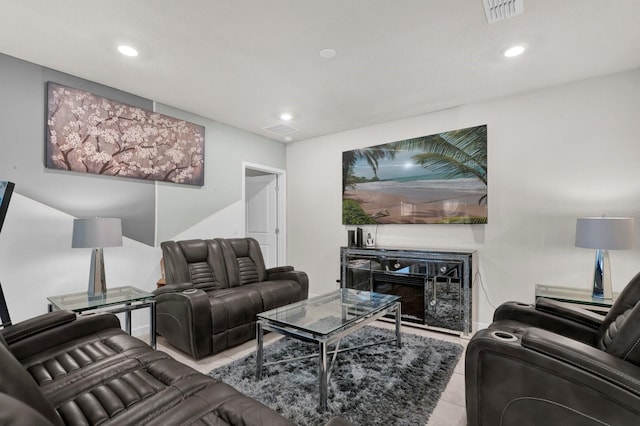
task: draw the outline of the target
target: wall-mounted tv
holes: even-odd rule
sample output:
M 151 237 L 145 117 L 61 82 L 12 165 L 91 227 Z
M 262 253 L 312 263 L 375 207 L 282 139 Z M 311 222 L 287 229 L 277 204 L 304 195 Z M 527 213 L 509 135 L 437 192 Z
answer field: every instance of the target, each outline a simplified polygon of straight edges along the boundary
M 343 225 L 378 224 L 486 224 L 488 215 L 487 180 L 487 125 L 476 126 L 342 152 L 342 170 Z
M 14 187 L 14 183 L 6 181 L 0 181 L 0 232 L 1 232 L 4 222 L 8 207 Z

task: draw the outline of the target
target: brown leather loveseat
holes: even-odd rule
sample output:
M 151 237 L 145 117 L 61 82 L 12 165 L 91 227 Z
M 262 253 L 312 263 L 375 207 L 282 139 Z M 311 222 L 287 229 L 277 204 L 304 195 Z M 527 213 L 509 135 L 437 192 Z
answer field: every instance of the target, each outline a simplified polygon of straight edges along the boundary
M 156 290 L 156 304 L 157 332 L 171 344 L 197 359 L 216 353 L 245 342 L 255 337 L 256 314 L 308 298 L 308 275 L 289 266 L 266 269 L 258 241 L 252 238 L 218 239 L 169 241 L 161 243 L 165 272 L 166 285 Z
M 154 350 L 146 344 L 121 330 L 118 318 L 112 314 L 97 314 L 80 317 L 69 311 L 54 311 L 0 330 L 0 425 L 7 425 L 187 425 L 294 425 L 290 421 L 259 402 L 240 393 L 226 384 L 176 361 L 167 354 Z

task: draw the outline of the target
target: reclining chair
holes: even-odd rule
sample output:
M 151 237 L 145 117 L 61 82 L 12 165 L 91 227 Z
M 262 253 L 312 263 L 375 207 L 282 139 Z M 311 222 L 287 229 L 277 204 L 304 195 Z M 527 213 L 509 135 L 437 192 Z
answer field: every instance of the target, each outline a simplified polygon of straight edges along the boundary
M 197 359 L 243 343 L 255 337 L 256 314 L 308 298 L 308 279 L 307 274 L 288 266 L 266 269 L 258 241 L 252 238 L 218 239 L 203 240 L 167 241 L 161 244 L 164 262 L 166 285 L 154 291 L 156 298 L 157 331 L 171 344 Z
M 510 301 L 497 308 L 491 326 L 475 334 L 468 344 L 465 363 L 467 425 L 527 425 L 550 424 L 577 425 L 625 425 L 640 424 L 640 274 L 637 274 L 621 293 L 606 316 L 540 297 L 533 306 Z
M 109 312 L 79 316 L 69 311 L 53 311 L 18 323 L 0 330 L 0 426 L 125 425 L 238 425 L 269 425 L 294 426 L 291 422 L 263 404 L 242 394 L 223 382 L 196 371 L 123 331 L 117 316 Z

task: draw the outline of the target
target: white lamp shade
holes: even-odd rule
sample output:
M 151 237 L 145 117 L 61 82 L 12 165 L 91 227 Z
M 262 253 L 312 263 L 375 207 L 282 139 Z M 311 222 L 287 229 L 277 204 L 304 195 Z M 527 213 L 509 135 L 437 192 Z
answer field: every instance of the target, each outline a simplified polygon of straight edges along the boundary
M 630 217 L 586 217 L 577 219 L 576 228 L 575 246 L 584 248 L 614 250 L 625 250 L 632 249 L 634 245 L 634 219 Z
M 92 218 L 88 219 L 74 219 L 72 242 L 72 248 L 97 248 L 122 246 L 122 227 L 120 218 Z

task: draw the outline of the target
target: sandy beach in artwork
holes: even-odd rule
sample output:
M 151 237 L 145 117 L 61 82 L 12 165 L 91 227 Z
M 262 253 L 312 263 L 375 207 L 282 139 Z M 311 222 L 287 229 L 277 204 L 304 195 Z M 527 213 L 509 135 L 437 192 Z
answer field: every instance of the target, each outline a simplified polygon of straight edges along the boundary
M 464 191 L 448 188 L 424 188 L 419 191 L 413 191 L 404 195 L 401 190 L 396 194 L 379 190 L 376 185 L 360 184 L 355 188 L 347 189 L 344 194 L 344 199 L 350 199 L 356 201 L 368 215 L 372 217 L 379 223 L 438 223 L 454 217 L 487 217 L 487 206 L 486 202 L 479 204 L 479 200 L 487 192 L 471 191 Z M 367 186 L 374 186 L 368 189 Z

